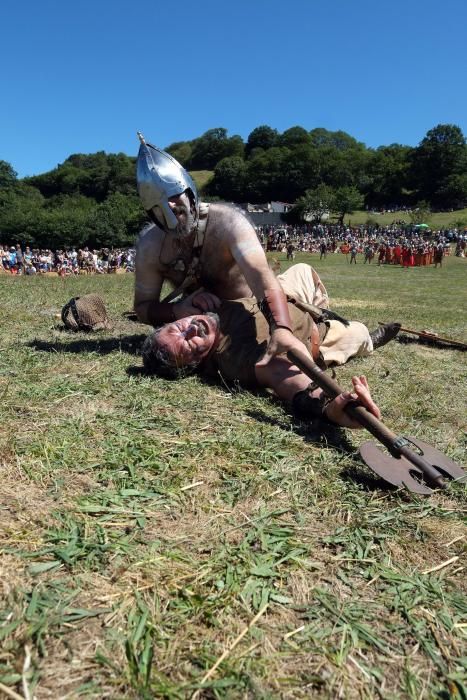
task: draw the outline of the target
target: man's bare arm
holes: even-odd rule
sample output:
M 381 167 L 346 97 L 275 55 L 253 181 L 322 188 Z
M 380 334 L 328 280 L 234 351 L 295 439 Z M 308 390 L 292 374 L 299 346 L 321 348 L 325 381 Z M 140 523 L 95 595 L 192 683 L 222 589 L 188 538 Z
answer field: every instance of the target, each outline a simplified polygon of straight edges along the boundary
M 234 259 L 238 265 L 254 295 L 259 299 L 264 298 L 264 292 L 268 289 L 281 289 L 280 284 L 267 262 L 266 256 L 253 227 L 246 217 L 241 213 L 235 210 L 228 210 L 225 221 L 222 221 L 222 226 L 225 231 L 225 240 Z
M 352 377 L 353 392 L 344 392 L 328 403 L 323 402 L 323 389 L 317 388 L 310 392 L 310 398 L 316 399 L 316 405 L 321 413 L 314 417 L 327 419 L 342 427 L 357 429 L 361 428 L 360 424 L 355 421 L 345 412 L 345 408 L 349 402 L 357 400 L 369 411 L 378 418 L 382 417 L 380 411 L 372 398 L 366 378 L 363 374 L 360 378 L 356 376 Z M 310 379 L 286 358 L 282 357 L 273 357 L 267 365 L 255 365 L 255 372 L 257 380 L 260 385 L 274 390 L 277 396 L 283 400 L 292 403 L 295 395 L 306 390 L 310 384 Z
M 140 322 L 155 326 L 201 312 L 216 310 L 220 304 L 218 297 L 202 290 L 196 292 L 177 303 L 161 302 L 160 298 L 164 277 L 159 265 L 160 251 L 162 237 L 158 230 L 155 226 L 143 232 L 138 241 L 135 262 L 135 284 L 134 309 Z
M 153 227 L 142 232 L 137 244 L 135 262 L 135 282 L 134 309 L 140 322 L 154 325 L 167 321 L 174 320 L 173 309 L 167 305 L 167 308 L 162 308 L 159 300 L 164 279 L 158 264 L 160 252 L 161 236 L 154 225 Z
M 279 282 L 268 264 L 266 256 L 253 227 L 249 222 L 240 212 L 233 211 L 229 213 L 230 219 L 226 223 L 226 240 L 232 255 L 244 275 L 246 280 L 256 297 L 260 300 L 265 299 L 267 292 L 271 291 L 283 294 L 282 289 Z M 273 356 L 295 349 L 299 349 L 309 354 L 305 346 L 293 335 L 290 324 L 281 323 L 279 327 L 271 326 L 271 336 L 265 355 L 260 364 L 267 364 Z M 288 312 L 284 294 L 284 317 Z

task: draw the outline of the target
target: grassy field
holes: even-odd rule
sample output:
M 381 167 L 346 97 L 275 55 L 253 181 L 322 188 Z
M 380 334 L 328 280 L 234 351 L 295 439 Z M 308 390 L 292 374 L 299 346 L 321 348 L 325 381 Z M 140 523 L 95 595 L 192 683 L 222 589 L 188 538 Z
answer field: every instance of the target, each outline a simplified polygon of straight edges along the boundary
M 253 394 L 228 384 L 209 385 L 194 376 L 175 382 L 143 376 L 138 351 L 147 329 L 121 317 L 131 307 L 133 275 L 65 279 L 0 277 L 1 306 L 0 425 L 0 697 L 23 698 L 352 698 L 466 698 L 466 488 L 458 484 L 424 499 L 387 487 L 366 468 L 355 452 L 367 433 L 325 430 L 295 422 L 281 405 L 263 393 Z M 459 463 L 464 460 L 466 356 L 454 348 L 427 346 L 405 336 L 406 342 L 395 342 L 337 371 L 338 382 L 347 386 L 353 373 L 366 373 L 389 428 L 433 443 Z M 336 311 L 374 327 L 378 321 L 396 320 L 467 342 L 466 259 L 447 258 L 440 270 L 348 265 L 342 255 L 302 256 L 298 260 L 314 263 L 326 283 Z M 93 335 L 71 334 L 62 329 L 57 314 L 71 295 L 100 292 L 114 321 L 114 330 Z

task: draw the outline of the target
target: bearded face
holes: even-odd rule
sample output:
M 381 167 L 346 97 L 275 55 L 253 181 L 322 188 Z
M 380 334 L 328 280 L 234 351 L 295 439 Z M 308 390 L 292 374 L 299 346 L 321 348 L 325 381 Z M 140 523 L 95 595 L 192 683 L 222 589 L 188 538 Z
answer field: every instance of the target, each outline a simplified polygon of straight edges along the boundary
M 175 196 L 170 198 L 168 201 L 169 206 L 177 219 L 177 225 L 173 232 L 179 237 L 182 238 L 188 237 L 193 231 L 196 225 L 197 218 L 196 213 L 196 209 L 192 201 L 187 192 L 185 192 L 180 195 Z
M 163 230 L 176 236 L 181 239 L 188 237 L 194 230 L 197 222 L 197 211 L 196 206 L 186 190 L 184 193 L 169 198 L 164 206 L 154 206 L 150 211 L 150 215 L 154 222 Z M 172 216 L 173 214 L 177 222 L 175 227 L 168 228 L 167 223 L 167 211 L 164 216 L 164 208 L 170 211 Z
M 217 314 L 210 312 L 206 314 L 201 314 L 183 318 L 167 324 L 156 331 L 154 338 L 154 346 L 163 351 L 167 359 L 167 363 L 179 367 L 194 365 L 198 364 L 211 350 L 216 340 L 219 318 Z

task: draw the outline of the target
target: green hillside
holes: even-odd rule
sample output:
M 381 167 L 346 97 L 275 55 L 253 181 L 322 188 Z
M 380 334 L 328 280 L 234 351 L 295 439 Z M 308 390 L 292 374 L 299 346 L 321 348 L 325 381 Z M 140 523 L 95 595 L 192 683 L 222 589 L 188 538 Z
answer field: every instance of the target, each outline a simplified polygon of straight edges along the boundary
M 200 193 L 202 193 L 204 188 L 212 179 L 214 175 L 213 171 L 207 170 L 200 170 L 198 171 L 191 171 L 190 175 L 191 174 Z
M 365 224 L 370 220 L 382 226 L 386 226 L 400 220 L 410 223 L 410 216 L 408 212 L 401 211 L 378 213 L 359 210 L 345 217 L 345 224 L 358 225 Z M 425 222 L 433 229 L 443 229 L 458 225 L 458 227 L 465 226 L 467 229 L 467 208 L 446 212 L 439 212 L 431 213 Z M 209 170 L 200 170 L 190 172 L 201 195 L 205 187 L 214 177 L 214 172 Z

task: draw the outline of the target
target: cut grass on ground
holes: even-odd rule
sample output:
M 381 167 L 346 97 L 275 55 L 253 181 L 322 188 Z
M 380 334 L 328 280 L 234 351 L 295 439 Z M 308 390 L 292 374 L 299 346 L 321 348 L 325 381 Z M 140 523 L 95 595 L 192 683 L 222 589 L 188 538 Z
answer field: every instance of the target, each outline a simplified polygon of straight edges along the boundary
M 70 279 L 15 278 L 1 275 L 0 458 L 3 479 L 0 494 L 0 680 L 5 692 L 40 698 L 188 698 L 198 691 L 205 698 L 465 698 L 466 620 L 466 497 L 461 484 L 425 499 L 388 489 L 360 462 L 355 449 L 368 437 L 365 433 L 324 431 L 292 421 L 285 408 L 262 393 L 252 394 L 233 386 L 206 384 L 194 376 L 175 383 L 142 375 L 138 351 L 147 329 L 121 317 L 131 304 L 133 275 Z M 454 348 L 427 346 L 407 338 L 338 370 L 338 381 L 348 386 L 351 375 L 365 372 L 389 427 L 431 442 L 458 462 L 463 462 L 466 388 L 465 355 Z M 406 325 L 466 341 L 466 260 L 447 257 L 441 269 L 350 266 L 342 255 L 330 255 L 320 263 L 316 254 L 297 258 L 318 267 L 338 312 L 376 327 L 378 321 L 400 320 Z M 103 296 L 114 321 L 114 330 L 93 335 L 63 332 L 57 313 L 70 296 L 93 291 Z M 225 652 L 224 659 L 201 687 L 201 680 Z M 232 649 L 233 644 L 261 611 L 257 620 Z

